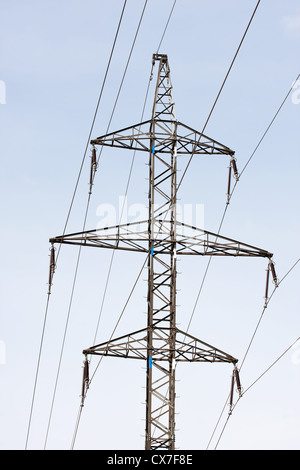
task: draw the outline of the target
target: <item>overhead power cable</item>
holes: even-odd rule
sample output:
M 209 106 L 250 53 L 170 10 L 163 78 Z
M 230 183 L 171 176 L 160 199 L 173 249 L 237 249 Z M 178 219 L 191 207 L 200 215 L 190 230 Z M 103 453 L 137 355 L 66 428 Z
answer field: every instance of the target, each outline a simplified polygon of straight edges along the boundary
M 256 5 L 248 24 L 245 30 L 242 38 L 230 65 L 215 100 L 208 116 L 205 123 L 201 133 L 202 134 L 204 134 L 205 130 L 213 112 L 219 98 L 230 73 L 236 59 L 243 43 L 250 26 L 256 13 L 258 7 L 260 3 L 260 0 L 259 0 Z M 194 151 L 191 155 L 189 160 L 184 170 L 176 191 L 177 192 L 182 183 L 182 181 L 189 167 L 191 162 L 194 155 Z M 198 141 L 199 142 L 201 138 L 201 134 Z
M 260 1 L 257 4 L 257 5 L 245 32 L 242 39 L 236 52 L 233 60 L 227 73 L 220 90 L 215 101 L 210 113 L 208 117 L 202 132 L 203 133 L 205 129 L 213 111 L 221 93 L 229 74 L 232 67 L 245 37 L 253 18 Z M 177 188 L 176 187 L 176 192 L 177 192 L 184 176 L 187 170 L 193 156 L 193 154 L 192 154 L 189 161 L 181 180 Z M 80 417 L 82 409 L 82 407 L 79 413 L 76 426 L 78 427 Z M 168 23 L 172 12 L 175 5 L 175 2 L 174 2 L 168 21 Z M 77 432 L 77 428 L 76 428 L 74 436 L 76 436 Z M 71 445 L 74 445 L 75 438 L 73 440 L 73 444 Z M 98 366 L 101 361 L 101 359 L 98 364 Z M 159 45 L 160 46 L 161 42 Z
M 293 85 L 292 84 L 277 110 L 266 129 L 252 153 L 243 168 L 239 176 L 239 177 L 243 174 L 262 142 L 263 141 L 278 115 L 293 89 Z M 210 257 L 201 284 L 194 307 L 192 313 L 189 323 L 189 327 L 190 326 L 199 298 L 210 265 L 211 259 Z M 259 320 L 245 354 L 242 364 L 243 364 L 245 360 L 255 336 L 261 321 L 263 315 L 265 311 L 266 305 L 263 310 Z M 216 425 L 213 433 L 207 446 L 209 446 L 226 406 L 228 399 L 227 399 L 218 421 Z M 286 273 L 278 284 L 279 285 L 288 275 L 296 266 L 300 260 L 299 258 L 287 273 Z M 227 203 L 219 227 L 218 234 L 219 234 L 228 207 Z M 234 186 L 230 195 L 230 200 L 236 187 L 237 181 Z M 274 290 L 269 298 L 268 303 L 275 292 L 275 288 Z M 299 73 L 294 83 L 299 79 L 300 75 Z M 224 432 L 224 428 L 222 432 Z
M 141 24 L 147 4 L 148 0 L 146 0 L 143 8 L 139 22 L 129 55 L 123 75 L 118 93 L 109 122 L 106 132 L 107 133 L 109 129 L 116 106 L 128 67 L 136 41 L 137 37 Z M 115 252 L 113 249 L 111 258 L 107 276 L 105 284 L 104 292 L 101 305 L 94 337 L 94 341 L 95 343 L 103 308 L 111 273 Z M 120 221 L 122 220 L 125 203 L 125 199 L 127 195 L 131 179 L 135 158 L 136 151 L 134 151 L 127 180 L 125 192 L 125 196 L 121 210 Z M 143 119 L 145 108 L 149 90 L 151 78 L 149 78 L 148 84 L 144 101 L 141 120 Z M 102 153 L 103 147 L 101 147 L 100 154 Z M 152 71 L 150 76 L 151 77 Z
M 168 18 L 162 35 L 159 43 L 157 49 L 157 53 L 158 53 L 162 43 L 167 29 L 172 15 L 173 13 L 174 8 L 176 3 L 176 0 L 174 0 L 174 2 L 173 4 Z
M 115 250 L 113 250 L 109 267 L 103 296 L 99 315 L 96 328 L 93 344 L 95 343 L 100 321 L 102 314 L 103 309 L 109 281 L 111 273 L 114 258 L 115 254 Z M 164 30 L 157 48 L 157 54 L 159 50 L 162 43 L 174 9 L 177 0 L 174 0 L 172 7 L 165 26 Z M 128 178 L 125 191 L 125 197 L 127 196 L 134 164 L 136 153 L 135 149 L 132 159 Z M 143 119 L 144 113 L 149 91 L 150 84 L 152 79 L 153 63 L 152 68 L 149 79 L 145 98 L 141 116 L 140 120 L 142 123 Z M 120 222 L 122 219 L 125 202 L 125 198 L 123 204 L 121 209 Z M 101 153 L 103 146 L 100 151 Z M 145 8 L 147 1 L 144 7 Z
M 239 175 L 239 179 L 244 172 L 257 151 L 259 147 L 262 143 L 267 134 L 274 123 L 278 115 L 293 89 L 293 84 L 289 89 L 277 110 L 252 153 L 243 168 Z M 198 303 L 208 271 L 212 258 L 211 256 L 208 261 L 204 275 L 198 292 L 196 300 L 188 325 L 187 331 L 188 331 Z M 266 307 L 264 307 L 260 318 L 252 337 L 244 357 L 243 362 L 244 362 L 249 351 L 251 345 L 260 323 Z M 226 204 L 221 220 L 217 234 L 219 234 L 228 208 L 228 204 Z M 279 285 L 287 276 L 294 268 L 300 260 L 299 258 L 296 262 L 285 275 L 278 284 Z M 237 184 L 236 181 L 235 184 L 230 195 L 230 201 Z M 298 73 L 297 79 L 292 83 L 296 83 L 300 76 Z M 269 302 L 275 291 L 275 288 L 268 301 Z M 225 409 L 226 403 L 221 414 L 222 415 Z M 208 444 L 209 445 L 213 436 L 213 434 Z M 218 426 L 218 422 L 215 428 Z M 221 415 L 219 419 L 220 421 Z
M 111 62 L 115 48 L 118 36 L 123 18 L 127 0 L 124 0 L 120 18 L 115 35 L 106 70 L 101 89 L 92 121 L 85 148 L 84 153 L 77 180 L 75 186 L 68 213 L 63 233 L 65 232 L 73 205 L 78 186 L 84 164 L 86 157 L 87 151 L 90 144 L 91 136 L 94 128 L 95 122 L 98 112 L 104 89 L 106 82 Z
M 144 261 L 142 266 L 130 292 L 128 297 L 123 308 L 114 328 L 111 334 L 111 339 L 118 326 L 136 286 L 144 268 L 148 258 L 148 256 Z M 103 296 L 99 315 L 97 323 L 96 330 L 94 338 L 94 342 L 95 342 L 105 299 L 112 268 L 113 260 L 114 260 L 115 250 L 113 250 L 108 272 Z M 83 401 L 79 408 L 78 412 L 74 431 L 71 445 L 71 449 L 73 449 L 75 444 L 83 408 L 84 396 Z M 171 10 L 169 15 L 161 38 L 157 50 L 157 54 L 162 43 L 164 37 L 172 15 L 176 2 L 176 0 L 174 0 Z M 131 178 L 135 157 L 136 151 L 134 151 L 132 159 L 128 178 L 125 192 L 125 196 L 127 195 Z M 152 68 L 149 79 L 148 83 L 142 111 L 141 122 L 143 119 L 144 113 L 150 85 L 152 78 L 153 63 Z M 94 373 L 89 382 L 89 386 L 92 381 L 101 362 L 102 357 L 96 366 Z M 121 210 L 120 220 L 123 214 L 124 204 Z
M 239 176 L 242 174 L 258 149 L 262 142 L 275 120 L 294 86 L 292 86 L 274 116 L 260 140 L 254 150 L 243 169 Z M 236 57 L 239 50 L 247 32 L 252 21 L 257 8 L 260 2 L 258 2 L 245 32 L 243 36 L 242 40 L 235 55 L 233 60 L 220 89 L 211 111 L 206 121 L 204 128 L 204 130 L 220 95 Z M 202 290 L 205 279 L 206 278 L 211 261 L 211 257 L 210 256 L 204 275 L 197 297 L 195 305 L 186 331 L 188 332 L 195 309 L 199 299 L 200 294 Z M 237 183 L 237 180 L 228 200 L 218 229 L 217 235 L 219 235 L 228 207 L 228 203 L 231 198 Z M 193 156 L 192 155 L 186 168 L 185 174 Z M 299 74 L 298 76 L 294 82 L 295 84 L 299 77 Z M 179 185 L 181 184 L 183 177 L 182 177 Z M 177 190 L 180 189 L 178 185 Z
M 228 415 L 217 442 L 214 449 L 215 451 L 219 444 L 232 413 L 239 401 L 245 394 L 247 392 L 255 385 L 256 385 L 258 381 L 262 379 L 266 374 L 268 372 L 287 354 L 300 339 L 300 337 L 299 337 L 275 360 L 272 363 L 252 384 L 245 389 L 232 408 L 230 415 L 229 413 Z
M 125 0 L 122 9 L 121 14 L 115 35 L 109 59 L 106 70 L 101 89 L 92 121 L 91 127 L 80 168 L 70 205 L 67 216 L 64 228 L 63 233 L 65 233 L 74 201 L 78 186 L 87 152 L 88 147 L 98 111 L 102 97 L 103 92 L 107 77 L 111 62 L 115 47 L 123 17 L 127 0 Z M 34 404 L 36 392 L 37 382 L 39 373 L 40 363 L 44 340 L 46 324 L 47 320 L 49 305 L 50 295 L 50 289 L 49 289 L 46 306 L 44 318 L 41 338 L 39 351 L 36 371 L 30 413 L 28 426 L 25 445 L 25 450 L 27 449 L 32 418 Z M 59 257 L 57 255 L 56 259 Z
M 292 85 L 289 90 L 275 114 L 273 118 L 258 143 L 253 152 L 239 174 L 239 177 L 243 174 L 248 165 L 256 152 L 258 148 L 261 144 L 264 138 L 268 132 L 278 115 L 290 94 L 293 89 L 293 85 Z M 294 83 L 299 79 L 300 75 L 299 73 Z
M 242 367 L 248 354 L 253 341 L 258 329 L 258 327 L 260 324 L 266 309 L 277 288 L 296 266 L 300 260 L 300 257 L 293 265 L 285 275 L 278 283 L 273 290 L 271 294 L 268 299 L 267 299 L 258 322 L 251 339 L 247 349 L 244 356 L 241 366 Z
M 104 305 L 104 303 L 107 291 L 112 268 L 112 266 L 115 254 L 115 248 L 112 252 L 112 254 L 105 286 L 104 292 L 103 296 L 99 315 L 96 328 L 93 344 L 95 344 L 100 321 Z M 132 159 L 124 196 L 127 196 L 130 183 L 136 154 L 136 150 L 135 149 Z M 144 113 L 148 96 L 150 85 L 152 78 L 153 64 L 148 83 L 142 111 L 140 121 L 141 122 L 143 121 Z M 176 2 L 175 0 L 172 7 L 166 24 L 161 38 L 157 50 L 157 54 L 162 43 L 164 37 L 172 15 Z M 120 219 L 119 224 L 122 219 L 125 202 L 124 199 L 123 205 L 121 209 Z M 145 9 L 146 3 L 144 7 Z M 102 146 L 101 152 L 103 148 Z
M 78 270 L 81 253 L 81 245 L 79 249 L 76 266 L 72 289 L 69 305 L 67 319 L 65 327 L 64 335 L 59 363 L 54 391 L 51 408 L 46 438 L 45 445 L 46 446 L 51 418 L 53 409 L 57 386 L 61 363 L 64 347 L 68 325 L 69 321 L 75 286 Z M 129 63 L 137 37 L 148 0 L 146 0 L 143 8 L 137 28 L 128 58 L 123 75 L 116 98 L 107 128 L 107 133 L 113 117 L 120 94 L 124 81 L 127 71 Z M 83 228 L 84 232 L 86 223 L 89 206 L 90 202 L 91 194 L 91 189 L 88 196 L 87 208 L 86 209 Z M 98 158 L 98 162 L 99 164 L 100 155 Z M 91 133 L 89 137 L 90 139 Z
M 293 86 L 291 86 L 288 91 L 281 103 L 262 136 L 258 142 L 249 158 L 239 174 L 239 180 L 257 151 L 270 129 L 274 123 L 278 115 L 290 94 L 293 89 Z M 195 312 L 204 283 L 207 276 L 211 261 L 212 261 L 212 257 L 209 257 L 205 271 L 203 277 L 196 299 L 191 315 L 188 325 L 187 331 L 188 331 Z M 229 204 L 228 203 L 231 199 L 237 185 L 237 181 L 236 180 L 234 186 L 229 196 L 228 202 L 226 203 L 220 223 L 218 228 L 217 235 L 219 235 L 228 209 Z M 300 73 L 296 79 L 297 81 L 300 76 Z
M 286 349 L 284 353 L 280 355 L 278 359 L 269 366 L 264 373 L 259 376 L 253 383 L 253 384 L 249 386 L 245 389 L 228 415 L 219 437 L 215 449 L 219 443 L 229 419 L 232 414 L 232 412 L 241 397 L 261 379 L 292 347 L 299 339 L 299 338 L 287 349 Z M 248 354 L 253 341 L 258 329 L 259 324 L 260 324 L 266 309 L 275 293 L 277 289 L 275 286 L 268 300 L 264 306 L 261 314 L 250 341 L 243 358 L 240 369 L 243 367 L 245 360 Z M 228 396 L 219 417 L 209 441 L 207 448 L 208 448 L 211 442 L 219 424 L 222 416 L 225 410 L 228 403 L 229 396 Z M 282 283 L 293 270 L 297 265 L 300 261 L 300 257 L 286 273 L 278 283 L 278 287 Z

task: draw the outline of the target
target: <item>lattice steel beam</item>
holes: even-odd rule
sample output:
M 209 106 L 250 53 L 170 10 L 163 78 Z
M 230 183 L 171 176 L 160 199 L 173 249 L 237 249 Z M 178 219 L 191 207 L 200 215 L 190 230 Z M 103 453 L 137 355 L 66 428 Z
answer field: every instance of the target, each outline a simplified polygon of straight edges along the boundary
M 174 353 L 176 362 L 225 362 L 235 364 L 239 361 L 232 356 L 209 344 L 204 342 L 193 336 L 177 328 L 174 329 L 175 341 Z M 147 360 L 148 343 L 147 345 L 148 327 L 137 331 L 88 348 L 82 352 L 86 355 L 92 354 L 94 355 Z M 157 329 L 155 323 L 151 328 L 155 336 L 157 347 L 152 349 L 152 360 L 169 362 L 170 347 L 169 342 L 170 330 L 167 328 L 161 328 Z
M 155 151 L 161 153 L 170 153 L 175 142 L 177 142 L 177 154 L 229 155 L 234 155 L 234 151 L 229 148 L 184 124 L 177 121 L 165 120 L 159 121 L 152 119 L 111 133 L 97 138 L 91 141 L 91 145 L 98 145 L 149 152 L 152 150 L 149 143 L 155 134 Z M 176 126 L 175 133 L 172 127 L 176 121 Z
M 176 251 L 177 255 L 226 256 L 242 256 L 272 258 L 273 254 L 261 248 L 211 232 L 176 221 L 174 224 L 176 228 L 176 240 L 171 240 L 170 233 L 171 222 L 159 219 L 153 221 L 155 233 L 154 238 L 151 239 L 153 248 L 153 254 L 171 254 L 174 243 L 176 246 Z M 138 252 L 149 253 L 149 235 L 148 230 L 149 220 L 136 222 L 101 228 L 80 232 L 58 236 L 50 239 L 50 243 L 57 243 L 95 247 Z

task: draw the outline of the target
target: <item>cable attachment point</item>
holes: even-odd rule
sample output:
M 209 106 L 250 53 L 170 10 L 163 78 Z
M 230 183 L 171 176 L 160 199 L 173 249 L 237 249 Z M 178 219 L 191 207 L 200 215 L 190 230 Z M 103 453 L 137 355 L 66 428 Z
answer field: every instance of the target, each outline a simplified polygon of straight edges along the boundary
M 237 388 L 239 395 L 240 399 L 242 396 L 242 389 L 240 381 L 239 372 L 236 366 L 234 368 L 234 372 Z
M 55 249 L 53 243 L 50 250 L 50 262 L 49 271 L 48 290 L 48 294 L 51 294 L 51 288 L 56 265 L 55 260 Z
M 86 355 L 83 368 L 83 376 L 82 389 L 82 393 L 81 398 L 82 398 L 81 402 L 81 406 L 83 406 L 85 397 L 88 389 L 89 387 L 89 362 Z
M 269 285 L 269 281 L 270 271 L 271 273 L 273 278 L 273 282 L 274 282 L 276 289 L 278 286 L 278 279 L 276 274 L 275 267 L 273 262 L 270 257 L 269 259 L 269 263 L 268 264 L 266 281 L 265 296 L 265 303 L 264 308 L 266 308 L 269 300 L 268 291 Z
M 236 161 L 233 154 L 232 156 L 231 154 L 231 158 L 229 166 L 228 182 L 227 193 L 227 204 L 229 204 L 231 196 L 231 178 L 232 170 L 233 170 L 235 177 L 236 181 L 240 180 L 239 179 L 239 177 L 237 169 Z
M 231 157 L 230 165 L 231 164 L 233 169 L 236 180 L 237 182 L 239 179 L 238 171 L 237 169 L 236 160 L 233 154 Z
M 235 384 L 236 384 L 240 399 L 242 396 L 242 390 L 239 375 L 238 369 L 235 365 L 232 373 L 231 386 L 229 404 L 229 415 L 233 414 L 232 413 L 233 407 L 233 397 Z
M 234 387 L 235 379 L 234 372 L 232 373 L 231 386 L 230 394 L 229 407 L 229 415 L 231 415 L 232 414 L 233 400 Z
M 231 161 L 229 165 L 228 169 L 229 167 L 228 179 L 227 196 L 227 202 L 225 203 L 229 204 L 231 195 L 230 188 L 231 190 L 231 178 L 232 168 Z
M 266 271 L 267 271 L 266 279 L 265 296 L 265 301 L 264 308 L 267 308 L 268 301 L 269 299 L 268 295 L 269 283 L 270 267 L 270 260 L 269 263 Z
M 97 170 L 97 166 L 98 166 L 96 158 L 96 150 L 94 146 L 93 146 L 92 150 L 91 161 L 90 177 L 89 188 L 89 194 L 93 193 L 92 192 L 92 188 L 95 174 Z
M 272 260 L 271 259 L 269 263 L 270 265 L 271 271 L 273 279 L 273 281 L 275 285 L 275 287 L 278 287 L 278 281 L 275 269 L 275 266 Z

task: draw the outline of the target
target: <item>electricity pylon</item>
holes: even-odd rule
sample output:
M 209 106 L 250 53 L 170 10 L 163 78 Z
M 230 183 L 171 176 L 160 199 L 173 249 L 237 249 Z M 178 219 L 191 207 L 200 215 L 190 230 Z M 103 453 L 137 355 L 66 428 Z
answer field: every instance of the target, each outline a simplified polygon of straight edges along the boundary
M 84 372 L 83 396 L 86 382 L 88 386 L 88 355 L 112 356 L 116 357 L 140 359 L 146 361 L 147 366 L 146 381 L 146 417 L 145 450 L 175 449 L 175 378 L 176 362 L 215 362 L 232 363 L 234 367 L 233 377 L 239 390 L 240 386 L 236 358 L 177 328 L 176 319 L 176 259 L 178 255 L 264 257 L 269 259 L 269 265 L 274 269 L 271 259 L 273 255 L 265 250 L 179 222 L 176 215 L 177 189 L 177 160 L 181 154 L 196 155 L 221 155 L 230 157 L 230 167 L 236 172 L 234 153 L 231 149 L 176 120 L 168 60 L 165 54 L 153 54 L 153 64 L 158 63 L 158 73 L 151 119 L 115 132 L 97 138 L 91 141 L 94 153 L 97 145 L 108 146 L 147 152 L 149 156 L 149 218 L 140 222 L 137 230 L 137 222 L 65 235 L 49 239 L 52 244 L 59 243 L 124 250 L 145 253 L 147 257 L 148 276 L 147 315 L 147 327 L 88 348 L 83 351 L 86 357 Z

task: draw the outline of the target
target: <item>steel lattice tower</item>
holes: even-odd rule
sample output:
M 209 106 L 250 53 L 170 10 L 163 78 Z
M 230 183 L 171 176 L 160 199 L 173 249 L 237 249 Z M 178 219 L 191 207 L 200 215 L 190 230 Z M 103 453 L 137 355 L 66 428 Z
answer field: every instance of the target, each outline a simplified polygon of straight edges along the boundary
M 133 251 L 147 254 L 148 271 L 147 324 L 145 328 L 88 348 L 83 351 L 86 357 L 84 372 L 84 384 L 88 385 L 88 355 L 112 356 L 116 357 L 140 359 L 146 361 L 147 366 L 146 381 L 146 430 L 145 449 L 175 449 L 175 371 L 177 362 L 214 362 L 233 363 L 233 379 L 240 390 L 236 358 L 178 329 L 176 325 L 176 259 L 177 255 L 212 256 L 235 256 L 264 257 L 269 259 L 269 265 L 273 270 L 272 253 L 195 227 L 187 226 L 176 219 L 177 187 L 177 160 L 181 154 L 196 155 L 221 155 L 230 157 L 230 168 L 236 169 L 235 164 L 234 153 L 231 149 L 183 124 L 176 120 L 168 60 L 165 54 L 153 54 L 153 64 L 158 62 L 158 72 L 151 120 L 96 138 L 90 142 L 94 148 L 98 145 L 148 152 L 149 156 L 149 219 L 139 223 L 140 230 L 136 230 L 137 222 L 65 235 L 49 239 L 52 244 L 59 243 Z

